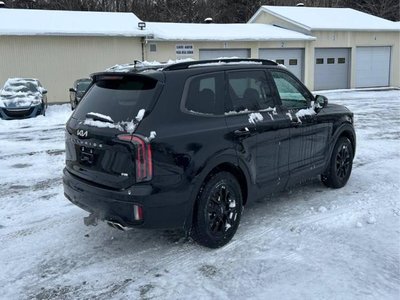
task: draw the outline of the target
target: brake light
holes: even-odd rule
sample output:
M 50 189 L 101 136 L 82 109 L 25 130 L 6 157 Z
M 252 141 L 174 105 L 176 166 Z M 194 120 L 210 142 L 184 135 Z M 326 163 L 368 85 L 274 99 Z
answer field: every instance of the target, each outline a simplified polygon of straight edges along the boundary
M 136 149 L 135 159 L 136 173 L 136 182 L 143 182 L 148 181 L 152 179 L 153 172 L 152 167 L 152 152 L 150 143 L 143 137 L 138 135 L 132 135 L 125 134 L 121 135 L 118 135 L 118 139 L 124 141 L 128 141 L 134 144 Z

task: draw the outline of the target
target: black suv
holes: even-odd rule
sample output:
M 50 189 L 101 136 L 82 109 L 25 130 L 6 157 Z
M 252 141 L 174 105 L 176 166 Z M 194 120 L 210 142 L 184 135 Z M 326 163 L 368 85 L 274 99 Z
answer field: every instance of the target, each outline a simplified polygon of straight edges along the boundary
M 200 244 L 214 248 L 222 246 L 229 242 L 237 230 L 243 209 L 247 202 L 288 187 L 306 179 L 320 175 L 323 183 L 329 187 L 339 188 L 345 185 L 350 176 L 356 143 L 352 112 L 340 105 L 329 104 L 324 96 L 314 97 L 300 81 L 283 67 L 266 60 L 231 60 L 201 61 L 174 64 L 158 70 L 145 70 L 122 73 L 105 72 L 92 75 L 93 83 L 67 123 L 66 130 L 66 165 L 63 178 L 65 195 L 70 201 L 91 213 L 86 220 L 88 224 L 100 219 L 119 229 L 130 227 L 163 228 L 184 228 Z
M 82 78 L 75 81 L 72 88 L 69 89 L 69 93 L 71 108 L 71 110 L 74 110 L 90 85 L 91 83 L 91 79 L 89 78 Z

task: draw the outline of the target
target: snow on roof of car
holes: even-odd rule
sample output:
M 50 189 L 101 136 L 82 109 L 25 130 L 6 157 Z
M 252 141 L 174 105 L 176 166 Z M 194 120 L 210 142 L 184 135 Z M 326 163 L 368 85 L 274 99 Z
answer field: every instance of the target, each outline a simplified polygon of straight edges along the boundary
M 400 28 L 394 22 L 365 13 L 349 8 L 337 8 L 315 7 L 281 6 L 262 6 L 253 16 L 248 22 L 251 23 L 262 13 L 268 13 L 280 19 L 291 23 L 299 27 L 310 31 L 313 30 L 338 30 L 361 31 L 396 31 Z M 283 24 L 275 24 L 281 26 Z
M 38 83 L 38 79 L 32 78 L 8 78 L 5 84 L 6 85 L 23 84 L 27 83 L 28 82 L 33 83 L 37 85 Z
M 140 30 L 137 23 L 142 21 L 132 13 L 91 12 L 74 11 L 41 10 L 29 9 L 0 9 L 0 35 L 45 35 L 78 36 L 144 36 L 149 34 L 148 29 Z
M 188 41 L 262 41 L 271 41 L 276 40 L 280 41 L 285 40 L 315 40 L 315 38 L 304 34 L 266 24 L 217 24 L 213 23 L 209 24 L 203 23 L 168 23 L 148 22 L 147 27 L 154 32 L 154 40 Z

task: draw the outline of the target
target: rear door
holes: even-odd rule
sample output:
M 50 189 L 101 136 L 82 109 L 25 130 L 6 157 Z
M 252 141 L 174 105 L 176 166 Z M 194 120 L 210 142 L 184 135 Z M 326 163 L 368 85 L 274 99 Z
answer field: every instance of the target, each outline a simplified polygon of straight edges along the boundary
M 74 112 L 67 124 L 66 137 L 66 166 L 67 170 L 77 176 L 87 180 L 110 188 L 121 189 L 129 187 L 138 180 L 137 173 L 143 175 L 144 169 L 136 173 L 138 153 L 143 146 L 139 140 L 130 138 L 141 120 L 151 108 L 161 87 L 157 80 L 146 76 L 122 74 L 107 74 L 98 76 L 83 100 Z

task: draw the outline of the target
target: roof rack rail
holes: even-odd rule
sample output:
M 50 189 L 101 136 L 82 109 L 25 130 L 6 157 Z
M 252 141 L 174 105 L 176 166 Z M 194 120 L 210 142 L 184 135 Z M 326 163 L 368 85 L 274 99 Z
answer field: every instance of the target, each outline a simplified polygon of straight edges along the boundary
M 189 68 L 193 66 L 220 63 L 243 63 L 247 62 L 252 63 L 258 63 L 264 65 L 275 65 L 273 66 L 279 65 L 275 62 L 270 60 L 263 59 L 233 58 L 222 58 L 224 59 L 202 60 L 185 62 L 173 64 L 163 68 L 163 71 L 180 70 Z

